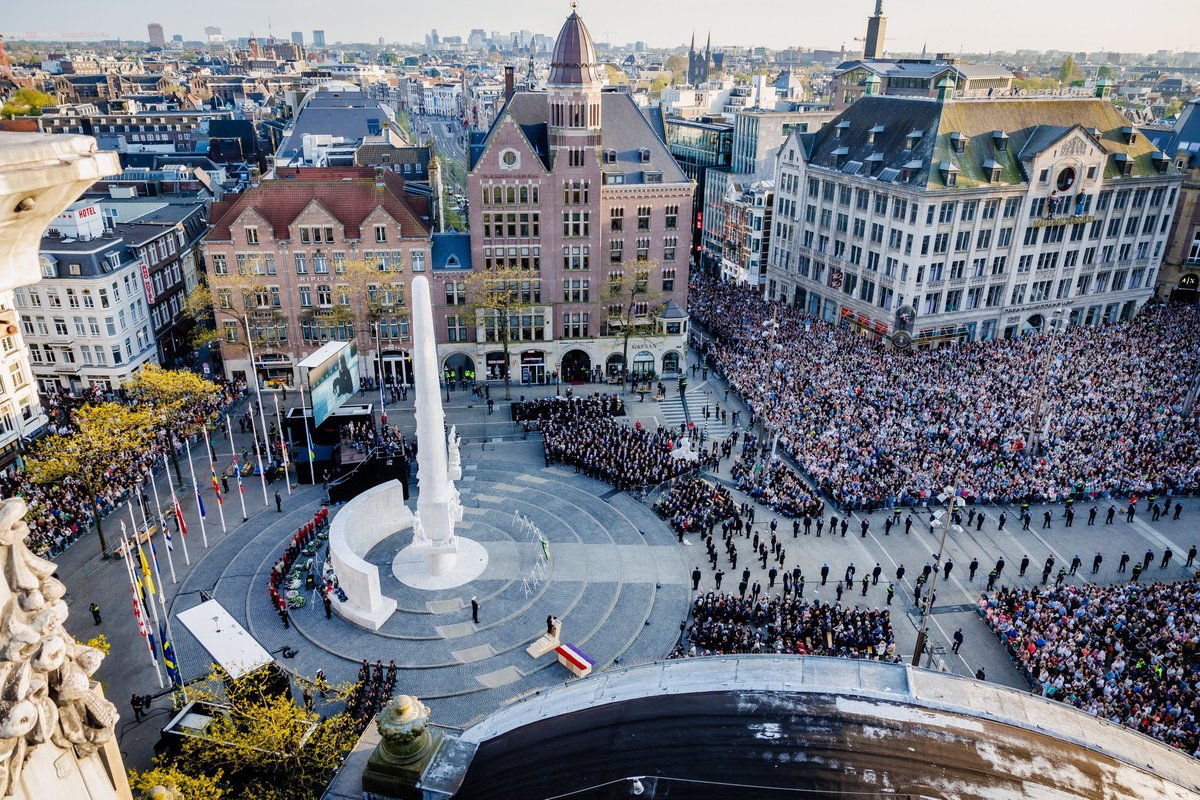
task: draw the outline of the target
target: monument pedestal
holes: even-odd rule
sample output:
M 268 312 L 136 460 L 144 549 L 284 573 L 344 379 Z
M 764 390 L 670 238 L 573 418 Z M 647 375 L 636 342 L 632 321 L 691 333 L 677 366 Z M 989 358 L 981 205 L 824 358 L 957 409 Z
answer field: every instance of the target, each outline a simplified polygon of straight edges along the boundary
M 382 739 L 369 758 L 362 777 L 363 797 L 381 800 L 385 798 L 399 800 L 423 800 L 424 794 L 418 787 L 418 782 L 443 742 L 443 731 L 428 728 L 429 709 L 415 697 L 400 695 L 388 703 L 375 719 Z

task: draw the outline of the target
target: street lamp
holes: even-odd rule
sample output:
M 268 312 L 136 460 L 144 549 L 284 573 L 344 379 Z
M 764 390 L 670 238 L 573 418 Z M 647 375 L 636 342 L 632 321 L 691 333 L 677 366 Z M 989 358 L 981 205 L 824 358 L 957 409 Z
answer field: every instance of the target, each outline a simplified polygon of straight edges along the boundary
M 945 546 L 947 530 L 952 525 L 957 499 L 954 487 L 947 485 L 937 497 L 939 501 L 947 504 L 946 511 L 935 511 L 931 527 L 942 527 L 935 567 L 932 571 L 929 590 L 921 609 L 922 615 L 911 666 L 919 666 L 920 657 L 926 646 L 928 623 L 939 572 L 940 559 L 945 556 Z M 962 527 L 954 525 L 956 532 L 962 532 Z
M 1058 339 L 1056 335 L 1059 321 L 1065 315 L 1066 307 L 1060 306 L 1054 310 L 1049 332 L 1050 344 L 1045 356 L 1034 409 L 1031 419 L 1029 438 L 1029 452 L 1031 457 L 1036 456 L 1040 435 L 1042 409 L 1048 381 L 1050 366 L 1054 359 Z

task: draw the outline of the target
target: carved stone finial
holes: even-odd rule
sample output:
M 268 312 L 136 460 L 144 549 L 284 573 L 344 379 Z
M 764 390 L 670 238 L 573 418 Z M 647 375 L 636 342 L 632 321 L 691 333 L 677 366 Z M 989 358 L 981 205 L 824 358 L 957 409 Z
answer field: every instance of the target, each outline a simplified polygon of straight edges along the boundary
M 0 593 L 0 684 L 3 688 L 3 700 L 0 704 L 0 797 L 11 795 L 20 783 L 23 766 L 35 747 L 48 741 L 83 756 L 92 754 L 112 736 L 118 715 L 114 705 L 91 691 L 89 679 L 103 661 L 103 653 L 79 643 L 62 628 L 68 614 L 65 586 L 54 577 L 55 564 L 32 553 L 23 541 L 30 531 L 23 519 L 27 509 L 24 500 L 15 498 L 0 502 L 0 564 L 4 565 Z
M 398 695 L 385 705 L 376 717 L 376 724 L 383 741 L 381 745 L 382 754 L 391 763 L 402 763 L 419 760 L 423 755 L 429 744 L 428 726 L 430 715 L 430 709 L 415 697 L 407 695 Z

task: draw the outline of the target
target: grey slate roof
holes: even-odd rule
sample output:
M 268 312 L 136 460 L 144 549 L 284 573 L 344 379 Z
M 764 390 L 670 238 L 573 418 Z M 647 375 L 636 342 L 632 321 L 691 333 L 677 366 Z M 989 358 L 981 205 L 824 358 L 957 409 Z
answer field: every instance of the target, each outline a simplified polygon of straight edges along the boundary
M 470 270 L 472 266 L 470 236 L 469 232 L 455 232 L 453 233 L 437 233 L 432 235 L 432 270 Z
M 602 165 L 603 172 L 625 174 L 625 184 L 645 183 L 645 172 L 662 172 L 662 183 L 685 183 L 690 182 L 668 149 L 663 139 L 629 94 L 622 92 L 603 92 L 601 96 L 601 124 L 602 150 L 613 150 L 616 154 L 616 163 Z M 543 92 L 517 92 L 511 99 L 497 119 L 488 135 L 489 139 L 503 116 L 511 116 L 531 143 L 547 170 L 552 168 L 547 138 L 548 94 Z M 486 139 L 477 145 L 472 143 L 472 167 L 486 144 Z M 649 150 L 649 161 L 642 162 L 641 149 Z
M 1188 151 L 1188 165 L 1190 169 L 1200 165 L 1200 100 L 1192 100 L 1185 105 L 1169 137 L 1155 137 L 1155 142 L 1166 155 L 1173 158 L 1179 150 Z
M 280 166 L 286 166 L 291 159 L 302 153 L 304 134 L 322 134 L 343 138 L 352 143 L 370 134 L 377 134 L 386 128 L 389 122 L 388 116 L 378 102 L 361 92 L 321 91 L 309 97 L 299 111 L 290 133 L 277 150 L 277 161 Z

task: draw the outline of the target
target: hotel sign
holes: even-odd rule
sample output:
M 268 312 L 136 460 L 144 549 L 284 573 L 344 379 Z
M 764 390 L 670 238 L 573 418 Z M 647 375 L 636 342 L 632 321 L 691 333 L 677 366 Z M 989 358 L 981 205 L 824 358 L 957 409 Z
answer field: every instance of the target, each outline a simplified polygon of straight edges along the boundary
M 1031 221 L 1031 226 L 1036 228 L 1062 226 L 1072 224 L 1087 224 L 1095 219 L 1094 215 L 1077 215 L 1075 216 L 1048 218 L 1043 218 Z

